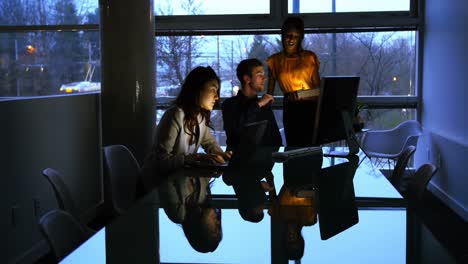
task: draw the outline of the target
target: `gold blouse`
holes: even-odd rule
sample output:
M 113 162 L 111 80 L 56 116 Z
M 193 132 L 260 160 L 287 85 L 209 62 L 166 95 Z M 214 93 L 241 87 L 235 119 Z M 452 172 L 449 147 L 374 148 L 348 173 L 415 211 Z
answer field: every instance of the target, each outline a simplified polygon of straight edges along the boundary
M 268 212 L 270 216 L 275 217 L 281 219 L 286 222 L 291 223 L 299 224 L 303 226 L 309 226 L 314 225 L 317 221 L 317 203 L 316 199 L 311 197 L 305 198 L 295 196 L 288 187 L 283 186 L 281 189 L 277 199 L 273 201 L 270 205 Z
M 298 57 L 287 57 L 283 52 L 279 52 L 270 56 L 266 62 L 271 75 L 274 79 L 278 81 L 281 89 L 285 94 L 291 92 L 302 90 L 307 90 L 320 87 L 320 79 L 318 71 L 320 64 L 318 58 L 314 52 L 307 50 L 302 50 Z

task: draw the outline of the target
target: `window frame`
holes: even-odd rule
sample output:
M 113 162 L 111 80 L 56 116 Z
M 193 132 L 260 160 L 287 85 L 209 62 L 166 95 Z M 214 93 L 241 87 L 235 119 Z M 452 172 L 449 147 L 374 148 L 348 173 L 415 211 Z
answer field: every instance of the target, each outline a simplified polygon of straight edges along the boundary
M 420 101 L 421 87 L 419 83 L 420 74 L 419 70 L 421 65 L 419 53 L 421 45 L 418 37 L 423 20 L 421 9 L 420 0 L 410 0 L 410 11 L 369 12 L 312 13 L 297 14 L 303 18 L 306 33 L 340 33 L 415 30 L 416 34 L 416 53 L 415 72 L 416 94 L 412 96 L 358 96 L 357 101 L 366 104 L 370 109 L 387 108 L 415 108 L 419 114 L 418 106 Z M 270 0 L 270 14 L 226 15 L 197 15 L 155 16 L 156 27 L 155 36 L 209 35 L 228 35 L 235 34 L 239 35 L 254 34 L 279 34 L 282 23 L 286 17 L 294 14 L 288 13 L 288 1 L 280 1 Z M 160 98 L 157 102 L 157 109 L 165 109 L 170 106 L 170 98 Z M 273 109 L 282 109 L 282 96 L 276 96 Z
M 287 16 L 293 14 L 288 12 L 288 1 L 282 1 L 270 0 L 270 14 L 218 15 L 184 15 L 162 16 L 155 16 L 155 21 L 158 25 L 156 28 L 156 35 L 163 34 L 168 31 L 196 31 L 202 29 L 208 31 L 212 31 L 260 29 L 277 29 L 281 28 L 282 23 Z M 410 0 L 410 11 L 364 12 L 315 13 L 303 13 L 297 14 L 303 18 L 306 29 L 313 28 L 351 28 L 368 27 L 375 28 L 380 27 L 411 26 L 416 27 L 421 24 L 422 18 L 418 3 L 420 0 Z
M 323 33 L 385 31 L 416 30 L 416 74 L 415 78 L 416 92 L 415 96 L 358 96 L 358 102 L 367 104 L 369 108 L 416 108 L 419 116 L 420 110 L 421 93 L 422 89 L 419 80 L 421 76 L 420 68 L 421 60 L 419 53 L 422 49 L 422 44 L 419 37 L 424 20 L 422 13 L 422 0 L 410 0 L 410 11 L 369 12 L 311 13 L 297 14 L 303 18 L 307 33 Z M 285 17 L 292 14 L 288 12 L 288 1 L 282 1 L 270 0 L 270 14 L 219 15 L 154 16 L 156 25 L 155 36 L 182 35 L 228 35 L 235 34 L 239 35 L 252 34 L 279 34 L 279 29 Z M 0 26 L 0 33 L 29 32 L 60 31 L 99 31 L 99 24 L 79 24 L 75 25 L 26 25 Z M 156 109 L 166 109 L 169 105 L 170 98 L 156 100 Z M 282 109 L 282 97 L 279 96 L 273 107 L 277 109 Z

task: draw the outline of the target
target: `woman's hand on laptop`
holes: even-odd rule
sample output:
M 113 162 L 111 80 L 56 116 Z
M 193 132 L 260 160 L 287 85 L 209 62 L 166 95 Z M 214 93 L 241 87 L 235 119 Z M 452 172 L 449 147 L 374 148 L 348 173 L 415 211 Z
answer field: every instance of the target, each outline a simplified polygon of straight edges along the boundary
M 225 152 L 216 152 L 210 153 L 213 155 L 220 156 L 215 158 L 217 160 L 219 160 L 219 157 L 221 157 L 223 161 L 222 163 L 226 163 L 226 161 L 230 160 L 232 155 L 232 151 L 227 151 Z
M 226 163 L 226 160 L 224 158 L 222 153 L 209 153 L 211 154 L 207 154 L 211 161 L 211 162 L 215 163 L 222 164 Z
M 231 157 L 232 155 L 232 151 L 225 151 L 227 152 L 211 153 L 208 154 L 204 153 L 196 153 L 190 154 L 185 157 L 186 162 L 190 163 L 193 162 L 198 162 L 216 164 L 223 164 L 227 162 Z
M 185 161 L 188 163 L 197 162 L 209 164 L 221 164 L 225 163 L 225 161 L 222 155 L 213 153 L 209 154 L 203 153 L 192 153 L 194 154 L 190 154 L 185 157 Z
M 223 152 L 221 153 L 222 157 L 226 160 L 230 160 L 232 156 L 232 151 L 225 151 L 227 152 Z

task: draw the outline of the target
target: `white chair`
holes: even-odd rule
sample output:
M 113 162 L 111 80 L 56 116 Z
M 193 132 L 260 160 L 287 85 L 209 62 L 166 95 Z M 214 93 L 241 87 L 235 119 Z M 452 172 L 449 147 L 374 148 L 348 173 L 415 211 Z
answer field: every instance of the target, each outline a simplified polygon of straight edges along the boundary
M 415 152 L 416 151 L 416 147 L 411 145 L 405 149 L 399 157 L 393 170 L 390 179 L 389 179 L 393 186 L 394 186 L 398 189 L 401 183 L 402 178 L 405 177 L 406 174 L 411 173 L 406 170 L 409 161 Z
M 395 163 L 403 152 L 408 146 L 414 146 L 416 147 L 419 136 L 422 135 L 422 128 L 419 122 L 415 120 L 409 120 L 401 123 L 394 128 L 386 130 L 370 130 L 364 134 L 361 140 L 361 147 L 365 154 L 371 161 L 374 160 L 377 166 L 381 165 L 386 159 L 390 169 L 391 162 Z

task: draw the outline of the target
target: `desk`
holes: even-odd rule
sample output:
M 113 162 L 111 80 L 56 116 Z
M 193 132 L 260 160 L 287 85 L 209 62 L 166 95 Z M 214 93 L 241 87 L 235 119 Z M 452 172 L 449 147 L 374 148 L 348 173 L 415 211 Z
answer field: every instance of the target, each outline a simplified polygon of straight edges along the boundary
M 225 185 L 221 178 L 217 178 L 212 186 L 213 203 L 222 208 L 222 224 L 223 238 L 217 249 L 211 253 L 198 253 L 190 247 L 180 225 L 175 224 L 168 219 L 159 201 L 157 191 L 153 191 L 139 201 L 126 213 L 104 228 L 64 259 L 61 263 L 155 263 L 159 260 L 163 263 L 285 263 L 289 261 L 279 256 L 276 248 L 280 243 L 276 228 L 267 212 L 267 204 L 265 207 L 263 220 L 257 224 L 242 219 L 238 211 L 235 193 L 232 186 Z M 359 219 L 358 223 L 326 241 L 320 239 L 319 223 L 302 228 L 302 232 L 305 242 L 305 248 L 302 263 L 380 263 L 383 259 L 387 263 L 406 263 L 408 251 L 407 240 L 407 216 L 406 205 L 401 196 L 378 170 L 374 168 L 370 162 L 363 162 L 357 169 L 353 180 Z M 283 164 L 277 163 L 272 170 L 278 192 L 284 182 Z M 326 168 L 330 162 L 327 158 L 323 158 L 322 168 Z M 346 161 L 342 159 L 336 159 L 335 164 Z

